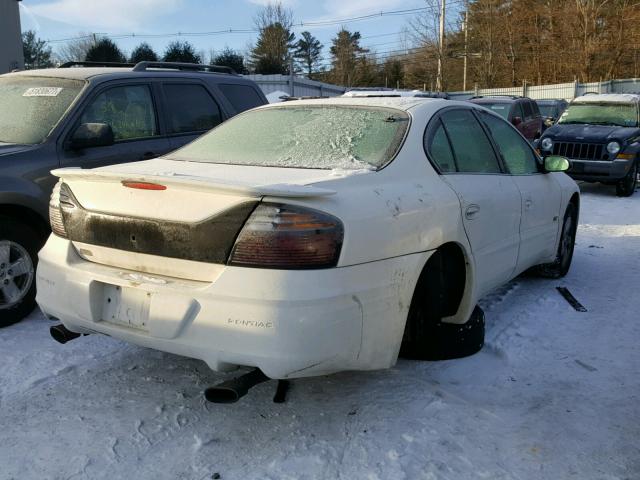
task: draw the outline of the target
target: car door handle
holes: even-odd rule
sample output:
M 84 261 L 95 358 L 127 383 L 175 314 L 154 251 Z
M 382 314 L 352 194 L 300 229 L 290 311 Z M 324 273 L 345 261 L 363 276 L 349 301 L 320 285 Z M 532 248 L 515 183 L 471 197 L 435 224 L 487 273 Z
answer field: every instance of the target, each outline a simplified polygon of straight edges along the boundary
M 157 156 L 154 152 L 148 151 L 150 152 L 145 152 L 145 153 L 141 155 L 140 160 L 146 160 L 154 158 Z
M 530 209 L 532 207 L 533 203 L 534 202 L 530 199 L 526 199 L 525 202 L 525 207 L 526 209 Z
M 466 208 L 465 213 L 465 217 L 469 220 L 475 218 L 480 211 L 480 206 L 475 204 L 471 204 Z

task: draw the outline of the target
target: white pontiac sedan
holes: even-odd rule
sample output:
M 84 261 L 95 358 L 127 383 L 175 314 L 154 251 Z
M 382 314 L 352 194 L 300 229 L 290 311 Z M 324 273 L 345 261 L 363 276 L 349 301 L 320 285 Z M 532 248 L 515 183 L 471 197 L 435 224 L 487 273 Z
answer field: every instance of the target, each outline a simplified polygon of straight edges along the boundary
M 282 379 L 342 371 L 390 368 L 400 353 L 413 358 L 436 359 L 466 356 L 482 348 L 484 332 L 483 313 L 475 306 L 481 296 L 532 267 L 546 276 L 566 275 L 572 258 L 580 200 L 577 184 L 561 171 L 569 167 L 566 158 L 548 156 L 544 164 L 526 140 L 506 121 L 477 105 L 449 100 L 409 98 L 345 98 L 296 101 L 262 107 L 237 116 L 183 148 L 158 159 L 90 170 L 64 169 L 53 171 L 60 179 L 49 205 L 53 233 L 41 252 L 37 275 L 37 301 L 46 315 L 59 319 L 70 333 L 103 333 L 136 344 L 203 360 L 215 371 L 241 366 L 257 367 L 268 377 Z

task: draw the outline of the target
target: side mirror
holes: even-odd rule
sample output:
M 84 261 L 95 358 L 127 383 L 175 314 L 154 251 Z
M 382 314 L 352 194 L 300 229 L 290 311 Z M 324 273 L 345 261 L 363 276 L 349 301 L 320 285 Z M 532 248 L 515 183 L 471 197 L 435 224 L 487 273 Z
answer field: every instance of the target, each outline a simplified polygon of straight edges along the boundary
M 555 123 L 555 118 L 551 117 L 547 117 L 544 121 L 545 126 L 550 127 Z
M 570 162 L 567 158 L 555 155 L 551 155 L 544 158 L 544 165 L 545 171 L 550 172 L 562 172 L 567 171 L 570 167 Z
M 518 116 L 515 117 L 514 116 L 512 122 L 514 126 L 517 126 L 521 124 L 522 122 L 522 118 Z
M 114 134 L 110 125 L 102 123 L 86 123 L 79 126 L 72 135 L 70 143 L 70 149 L 77 150 L 94 147 L 109 146 L 114 144 Z

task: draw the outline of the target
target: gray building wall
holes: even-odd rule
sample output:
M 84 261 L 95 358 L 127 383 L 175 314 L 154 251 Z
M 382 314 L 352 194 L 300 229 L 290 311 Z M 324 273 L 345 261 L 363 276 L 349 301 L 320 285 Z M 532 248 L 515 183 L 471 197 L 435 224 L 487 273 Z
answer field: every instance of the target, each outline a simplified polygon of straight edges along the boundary
M 24 62 L 21 37 L 21 29 L 19 11 L 19 0 L 0 0 L 0 74 L 9 72 L 14 69 L 19 68 L 24 68 Z

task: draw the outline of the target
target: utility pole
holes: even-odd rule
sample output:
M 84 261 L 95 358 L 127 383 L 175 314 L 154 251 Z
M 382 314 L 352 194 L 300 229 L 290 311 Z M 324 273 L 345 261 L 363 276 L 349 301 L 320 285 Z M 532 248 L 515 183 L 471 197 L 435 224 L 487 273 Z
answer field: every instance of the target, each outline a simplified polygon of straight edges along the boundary
M 468 55 L 468 3 L 465 10 L 464 27 L 464 56 L 463 79 L 463 91 L 466 91 L 467 79 Z
M 440 5 L 439 32 L 439 49 L 437 70 L 436 89 L 439 92 L 441 92 L 443 88 L 443 67 L 444 45 L 445 23 L 446 4 L 446 0 L 440 0 L 441 4 Z

